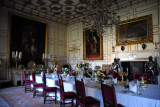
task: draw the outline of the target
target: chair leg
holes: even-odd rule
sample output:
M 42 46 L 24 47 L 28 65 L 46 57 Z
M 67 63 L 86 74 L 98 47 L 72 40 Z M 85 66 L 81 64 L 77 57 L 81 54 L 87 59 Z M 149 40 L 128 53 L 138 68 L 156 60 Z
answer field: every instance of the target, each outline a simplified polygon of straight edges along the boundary
M 33 98 L 35 98 L 35 93 L 36 93 L 34 88 L 33 93 Z
M 76 99 L 76 107 L 78 107 L 78 104 Z
M 46 98 L 46 94 L 44 94 L 44 103 L 45 105 Z
M 63 107 L 65 107 L 65 98 L 63 101 Z
M 62 106 L 62 100 L 60 98 L 60 107 Z
M 55 93 L 55 105 L 57 102 L 57 93 Z
M 72 105 L 73 107 L 73 98 L 71 103 Z
M 26 84 L 25 86 L 25 94 L 26 92 Z

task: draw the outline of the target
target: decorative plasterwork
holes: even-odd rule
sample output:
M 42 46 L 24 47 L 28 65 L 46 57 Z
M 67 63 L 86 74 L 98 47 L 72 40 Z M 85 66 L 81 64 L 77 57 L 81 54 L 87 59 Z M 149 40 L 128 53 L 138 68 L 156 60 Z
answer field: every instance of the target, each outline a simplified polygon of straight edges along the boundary
M 78 22 L 83 19 L 86 14 L 86 12 L 88 9 L 87 4 L 87 0 L 0 0 L 0 6 L 4 6 L 10 9 L 13 13 L 16 12 L 28 14 L 32 16 L 34 16 L 48 20 L 56 22 L 67 25 L 70 24 L 72 24 Z M 120 8 L 118 9 L 124 9 L 130 6 L 131 4 L 130 0 L 112 0 L 117 2 Z M 132 0 L 132 5 L 139 4 L 145 0 L 134 0 L 133 2 Z

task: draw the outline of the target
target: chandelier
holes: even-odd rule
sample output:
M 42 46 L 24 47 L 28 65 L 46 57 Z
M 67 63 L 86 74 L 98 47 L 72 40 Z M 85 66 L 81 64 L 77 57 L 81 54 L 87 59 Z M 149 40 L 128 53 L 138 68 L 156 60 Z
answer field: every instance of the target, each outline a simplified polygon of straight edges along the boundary
M 120 2 L 121 6 L 119 5 L 118 0 L 88 0 L 88 9 L 87 14 L 82 22 L 82 26 L 84 30 L 87 29 L 92 30 L 90 31 L 95 31 L 96 29 L 98 37 L 99 36 L 102 36 L 105 31 L 106 28 L 111 28 L 115 25 L 119 25 L 120 21 L 120 17 L 121 16 L 117 15 L 117 11 L 123 7 L 123 9 L 127 7 L 131 7 L 134 4 L 140 3 L 140 1 L 147 1 L 145 0 L 133 0 L 135 1 L 130 0 L 126 0 L 126 1 L 123 6 Z
M 104 32 L 106 28 L 111 27 L 114 25 L 118 25 L 120 21 L 120 16 L 118 16 L 113 6 L 113 5 L 117 3 L 113 1 L 115 0 L 88 0 L 88 9 L 86 17 L 85 15 L 85 19 L 86 20 L 82 21 L 83 28 L 86 29 L 90 29 L 92 31 L 96 30 L 98 35 L 101 36 Z

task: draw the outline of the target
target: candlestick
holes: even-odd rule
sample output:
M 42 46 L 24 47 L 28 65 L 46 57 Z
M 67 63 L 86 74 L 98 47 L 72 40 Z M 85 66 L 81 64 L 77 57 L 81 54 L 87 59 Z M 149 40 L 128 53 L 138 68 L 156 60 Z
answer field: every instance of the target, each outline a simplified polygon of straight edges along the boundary
M 45 63 L 45 67 L 48 68 L 48 61 L 50 58 L 50 54 L 47 54 L 43 53 L 42 57 L 42 61 Z
M 127 73 L 128 72 L 128 68 L 126 68 Z
M 18 57 L 18 51 L 16 51 L 16 57 Z
M 22 56 L 22 52 L 19 52 L 19 60 L 21 60 Z
M 12 53 L 12 58 L 14 62 L 15 60 L 16 66 L 16 70 L 18 66 L 18 61 L 21 61 L 22 57 L 22 52 L 17 53 L 19 52 L 18 51 L 14 52 L 13 50 Z

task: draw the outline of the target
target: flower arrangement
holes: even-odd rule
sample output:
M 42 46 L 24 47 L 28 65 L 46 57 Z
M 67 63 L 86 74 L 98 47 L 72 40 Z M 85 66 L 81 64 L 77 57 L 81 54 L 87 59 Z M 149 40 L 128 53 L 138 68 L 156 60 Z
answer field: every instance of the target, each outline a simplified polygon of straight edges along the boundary
M 76 63 L 75 66 L 76 69 L 83 68 L 84 70 L 88 69 L 88 64 L 83 62 L 83 63 L 80 61 Z
M 95 74 L 96 79 L 97 77 L 98 83 L 101 83 L 103 80 L 105 76 L 104 73 L 103 73 L 99 71 L 96 73 Z
M 95 72 L 95 77 L 97 77 L 101 78 L 105 77 L 104 73 L 103 73 L 99 71 L 96 73 Z
M 70 72 L 68 68 L 62 68 L 62 73 L 61 71 L 62 74 L 66 73 L 69 74 Z
M 98 65 L 97 64 L 94 68 L 96 69 L 94 70 L 99 70 L 101 67 Z
M 77 62 L 75 65 L 75 69 L 72 71 L 77 73 L 75 74 L 79 74 L 81 70 L 82 72 L 83 70 L 83 73 L 88 70 L 89 66 L 90 65 L 81 61 Z

